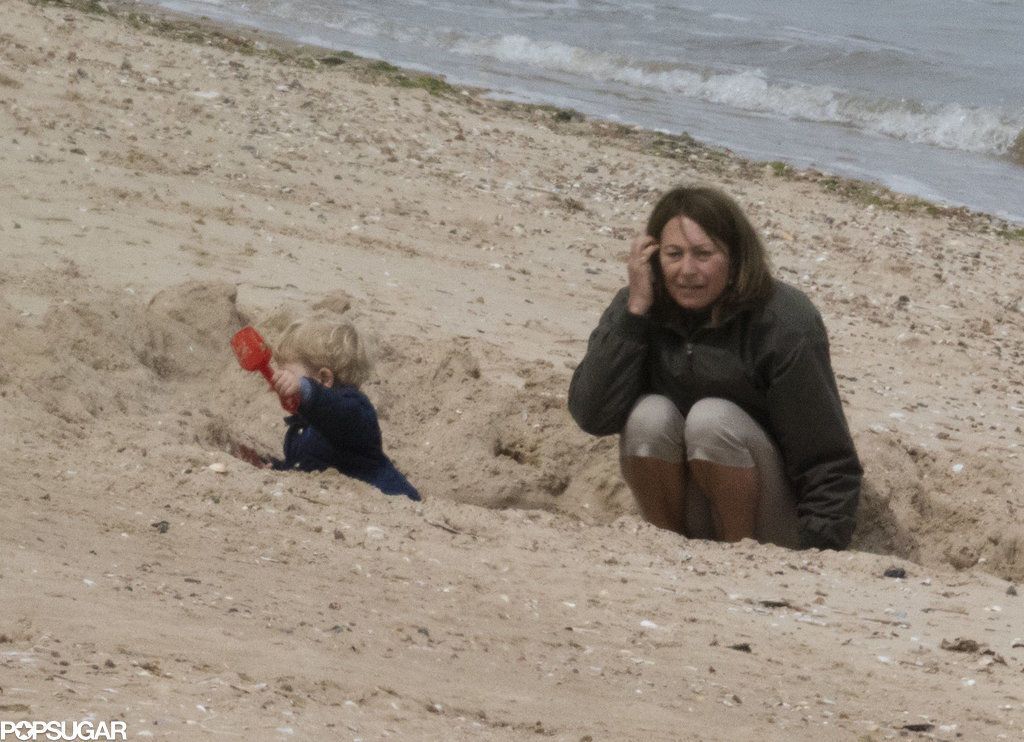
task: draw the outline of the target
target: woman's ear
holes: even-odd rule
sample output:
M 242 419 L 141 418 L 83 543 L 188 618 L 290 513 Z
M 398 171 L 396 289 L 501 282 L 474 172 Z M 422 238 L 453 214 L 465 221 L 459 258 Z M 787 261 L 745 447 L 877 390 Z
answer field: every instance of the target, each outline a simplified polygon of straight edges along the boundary
M 316 372 L 316 379 L 320 384 L 326 388 L 329 388 L 333 386 L 335 379 L 334 373 L 330 368 L 322 367 Z

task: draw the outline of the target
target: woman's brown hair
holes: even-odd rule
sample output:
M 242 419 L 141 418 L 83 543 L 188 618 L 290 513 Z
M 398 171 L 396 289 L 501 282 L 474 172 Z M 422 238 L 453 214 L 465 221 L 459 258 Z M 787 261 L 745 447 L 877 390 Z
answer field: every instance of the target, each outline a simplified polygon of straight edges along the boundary
M 730 268 L 729 283 L 717 303 L 724 308 L 736 308 L 760 304 L 768 299 L 772 290 L 772 279 L 767 254 L 760 238 L 744 212 L 733 199 L 721 191 L 712 187 L 680 186 L 665 193 L 654 207 L 648 220 L 646 233 L 658 241 L 665 227 L 674 217 L 685 216 L 695 222 L 714 242 L 727 251 Z M 662 282 L 655 287 L 659 303 L 667 300 Z

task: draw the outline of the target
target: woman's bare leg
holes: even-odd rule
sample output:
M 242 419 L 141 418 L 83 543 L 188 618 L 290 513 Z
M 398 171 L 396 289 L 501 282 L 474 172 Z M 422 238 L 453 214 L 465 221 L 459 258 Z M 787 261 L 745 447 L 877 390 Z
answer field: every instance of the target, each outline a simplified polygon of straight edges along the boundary
M 755 538 L 755 526 L 761 492 L 757 469 L 724 466 L 707 461 L 694 459 L 689 462 L 690 474 L 697 485 L 703 490 L 711 504 L 711 509 L 717 538 L 723 541 L 732 542 L 747 538 Z
M 645 520 L 660 528 L 671 530 L 680 534 L 684 533 L 685 507 L 684 467 L 682 463 L 676 463 L 648 457 L 623 457 L 620 461 L 623 477 L 636 499 Z

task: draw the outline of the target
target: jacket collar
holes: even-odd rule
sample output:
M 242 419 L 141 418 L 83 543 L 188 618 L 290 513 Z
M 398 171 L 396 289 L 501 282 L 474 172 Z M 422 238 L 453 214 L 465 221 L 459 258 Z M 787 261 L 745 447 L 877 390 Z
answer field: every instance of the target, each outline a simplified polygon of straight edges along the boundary
M 691 336 L 697 333 L 716 328 L 723 327 L 733 322 L 742 314 L 749 311 L 749 307 L 733 307 L 717 312 L 715 307 L 697 312 L 686 312 L 669 299 L 668 301 L 657 304 L 652 312 L 652 319 L 658 324 L 683 336 Z

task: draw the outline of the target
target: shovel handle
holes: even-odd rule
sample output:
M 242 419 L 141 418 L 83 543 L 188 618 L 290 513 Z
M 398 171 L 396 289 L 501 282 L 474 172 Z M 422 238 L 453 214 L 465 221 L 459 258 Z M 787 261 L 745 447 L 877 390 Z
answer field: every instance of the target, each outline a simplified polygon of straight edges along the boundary
M 289 413 L 294 414 L 298 409 L 300 402 L 298 395 L 294 395 L 287 397 L 279 397 L 282 408 Z M 273 391 L 273 373 L 268 362 L 260 366 L 258 370 L 267 381 Z
M 286 398 L 280 398 L 281 405 L 284 410 L 291 414 L 296 414 L 300 404 L 300 399 L 298 395 L 294 395 Z
M 265 379 L 273 391 L 273 372 L 270 366 L 271 352 L 262 337 L 254 327 L 248 326 L 238 331 L 232 339 L 231 345 L 242 368 L 248 371 L 258 371 Z M 299 407 L 300 401 L 298 395 L 280 399 L 282 407 L 288 412 L 294 414 Z

